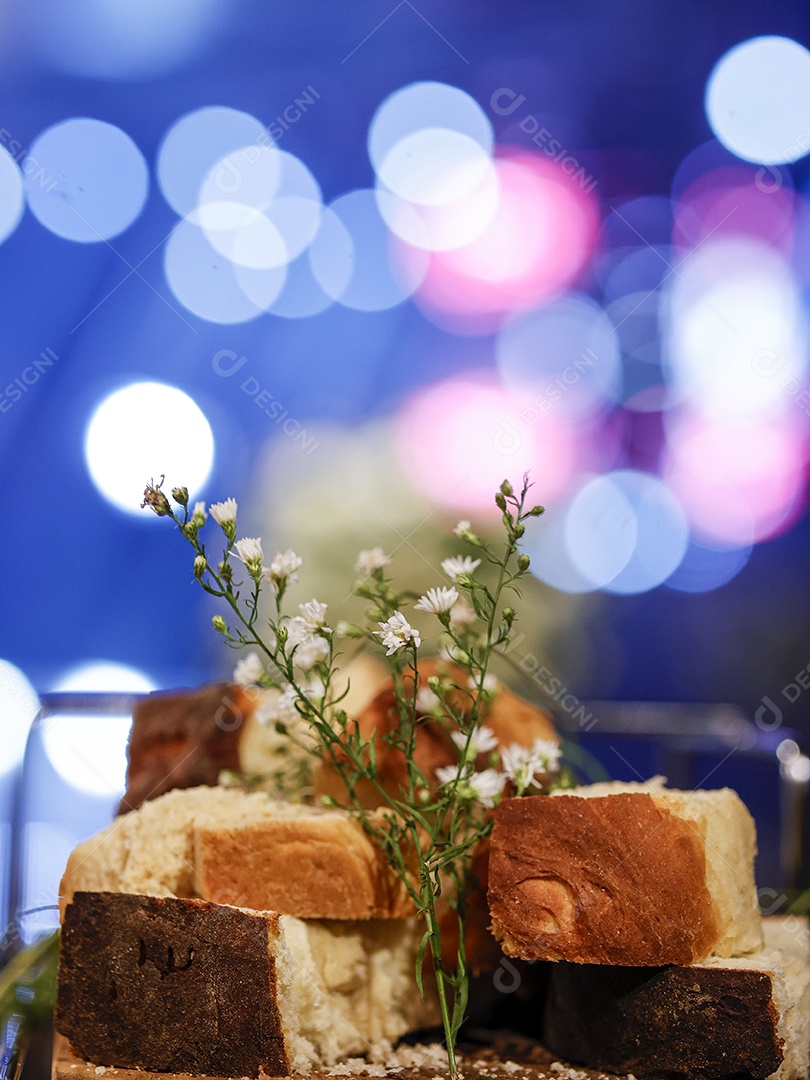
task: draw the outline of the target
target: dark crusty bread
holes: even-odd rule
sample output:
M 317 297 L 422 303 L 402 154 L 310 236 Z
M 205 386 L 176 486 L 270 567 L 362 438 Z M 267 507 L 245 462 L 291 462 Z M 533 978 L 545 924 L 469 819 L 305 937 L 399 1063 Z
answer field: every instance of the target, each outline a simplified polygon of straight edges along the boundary
M 805 919 L 765 919 L 765 949 L 743 960 L 712 960 L 710 966 L 626 967 L 562 963 L 551 965 L 550 985 L 544 1019 L 544 1040 L 553 1052 L 588 1066 L 655 1080 L 696 1077 L 712 1080 L 735 1077 L 805 1080 L 810 1074 L 810 940 Z
M 134 896 L 129 894 L 78 893 L 67 909 L 63 926 L 55 1027 L 68 1038 L 79 1055 L 98 1064 L 207 1075 L 283 1076 L 291 1071 L 277 999 L 277 979 L 271 944 L 278 934 L 278 916 L 270 913 L 257 914 L 199 901 Z
M 578 963 L 634 965 L 691 964 L 712 955 L 743 955 L 761 946 L 762 934 L 753 875 L 755 836 L 752 820 L 737 796 L 729 790 L 680 792 L 657 786 L 603 784 L 551 796 L 504 800 L 497 808 L 491 841 L 488 897 L 494 932 L 507 955 L 529 960 L 566 960 Z
M 247 730 L 246 721 L 253 711 L 255 694 L 243 687 L 224 683 L 215 683 L 191 690 L 151 693 L 135 706 L 128 750 L 127 786 L 120 808 L 121 814 L 136 808 L 146 801 L 173 789 L 217 784 L 222 770 L 240 771 L 243 767 L 239 748 Z
M 204 1075 L 286 1075 L 288 1071 L 304 1073 L 397 1040 L 411 1030 L 434 1025 L 440 1020 L 435 983 L 426 977 L 424 998 L 415 990 L 414 973 L 423 927 L 415 918 L 354 921 L 309 920 L 188 899 L 107 892 L 76 892 L 65 913 L 58 987 L 56 1030 L 67 1036 L 81 1057 L 97 1064 Z

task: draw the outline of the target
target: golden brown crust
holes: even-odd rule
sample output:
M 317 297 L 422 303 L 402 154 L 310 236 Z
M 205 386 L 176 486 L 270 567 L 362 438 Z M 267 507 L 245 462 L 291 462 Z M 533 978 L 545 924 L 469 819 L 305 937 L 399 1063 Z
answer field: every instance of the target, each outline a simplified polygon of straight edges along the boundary
M 278 934 L 278 915 L 261 915 L 196 900 L 148 897 L 130 894 L 78 892 L 68 906 L 62 930 L 55 1025 L 81 1057 L 101 1065 L 203 1075 L 225 1075 L 232 1071 L 238 1076 L 285 1075 L 290 1069 L 276 996 L 276 972 L 271 947 Z
M 127 788 L 118 812 L 123 813 L 136 808 L 146 801 L 173 789 L 216 784 L 222 770 L 240 770 L 239 744 L 245 720 L 253 710 L 252 693 L 242 686 L 217 683 L 186 691 L 152 693 L 139 702 L 134 711 L 128 750 Z
M 202 828 L 195 835 L 196 892 L 205 899 L 313 919 L 362 919 L 404 918 L 414 915 L 413 905 L 402 882 L 391 868 L 382 850 L 355 820 L 333 815 L 268 820 L 227 828 Z
M 698 827 L 656 804 L 650 795 L 638 792 L 588 798 L 573 796 L 505 799 L 497 808 L 491 842 L 488 893 L 493 930 L 507 955 L 529 960 L 566 960 L 578 963 L 633 965 L 691 964 L 708 956 L 719 933 L 715 906 L 707 886 L 705 853 Z
M 401 751 L 390 745 L 386 738 L 400 723 L 393 688 L 389 684 L 357 716 L 355 721 L 364 739 L 374 742 L 377 765 L 377 779 L 388 793 L 398 797 L 407 783 L 405 759 Z M 482 708 L 481 721 L 491 728 L 500 745 L 519 744 L 529 747 L 538 738 L 560 741 L 549 713 L 501 686 L 493 701 Z M 426 718 L 418 723 L 414 760 L 428 782 L 432 781 L 438 768 L 458 762 L 458 753 L 446 728 L 434 719 Z M 348 800 L 345 786 L 330 764 L 324 763 L 315 772 L 314 783 L 317 795 L 328 795 L 343 804 Z M 418 666 L 422 686 L 431 676 L 440 675 L 462 687 L 466 684 L 466 674 L 458 666 L 435 660 L 425 660 Z M 369 782 L 360 782 L 356 793 L 368 809 L 384 804 L 381 795 Z M 472 703 L 472 696 L 462 688 L 450 691 L 449 702 L 454 710 L 468 713 Z M 411 688 L 412 675 L 405 675 L 406 690 Z M 478 767 L 487 766 L 483 754 Z

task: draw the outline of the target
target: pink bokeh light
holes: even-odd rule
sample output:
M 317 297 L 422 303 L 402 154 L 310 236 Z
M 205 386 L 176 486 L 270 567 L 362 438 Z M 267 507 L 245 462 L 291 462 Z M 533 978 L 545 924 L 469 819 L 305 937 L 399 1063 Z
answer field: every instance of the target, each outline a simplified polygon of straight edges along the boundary
M 681 194 L 675 209 L 673 236 L 674 242 L 681 247 L 690 248 L 701 244 L 710 237 L 717 239 L 724 235 L 739 234 L 760 239 L 789 256 L 792 250 L 795 197 L 792 191 L 781 183 L 779 175 L 763 169 L 757 171 L 740 166 L 715 169 L 704 174 L 690 184 Z
M 419 391 L 402 406 L 395 421 L 396 450 L 402 469 L 412 486 L 426 498 L 448 509 L 475 517 L 500 514 L 493 502 L 494 493 L 506 477 L 515 485 L 526 471 L 530 474 L 537 500 L 549 502 L 559 497 L 571 483 L 577 467 L 579 438 L 572 424 L 563 416 L 545 416 L 541 423 L 528 423 L 523 417 L 529 402 L 506 387 L 488 371 L 445 380 Z
M 697 535 L 720 544 L 741 545 L 773 538 L 790 528 L 804 508 L 804 493 L 808 469 L 808 418 L 797 409 L 796 416 L 748 420 L 692 414 L 679 416 L 670 426 L 668 452 L 663 476 L 679 498 Z
M 453 250 L 432 252 L 427 273 L 414 299 L 427 314 L 444 323 L 486 333 L 497 328 L 508 313 L 526 309 L 562 291 L 576 279 L 593 252 L 598 226 L 598 209 L 596 200 L 576 174 L 569 175 L 558 165 L 542 155 L 510 149 L 501 151 L 495 162 L 499 193 L 498 204 L 488 225 L 473 241 Z

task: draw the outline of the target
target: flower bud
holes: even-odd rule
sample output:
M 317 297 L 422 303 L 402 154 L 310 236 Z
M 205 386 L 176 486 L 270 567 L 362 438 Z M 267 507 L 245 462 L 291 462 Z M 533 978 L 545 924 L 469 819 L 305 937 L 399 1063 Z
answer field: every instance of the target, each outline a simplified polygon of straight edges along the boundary
M 198 580 L 201 579 L 207 567 L 207 561 L 205 557 L 199 554 L 194 560 L 193 569 L 194 575 Z
M 545 511 L 544 507 L 540 505 L 536 505 L 529 510 L 528 515 L 535 517 L 542 515 Z
M 514 608 L 508 606 L 503 609 L 502 616 L 505 623 L 510 626 L 513 622 L 516 616 L 516 612 Z
M 185 487 L 177 487 L 172 489 L 172 497 L 180 506 L 185 507 L 188 505 L 189 495 L 188 489 Z
M 500 490 L 495 496 L 495 502 L 498 507 L 501 511 L 505 513 L 506 509 L 506 500 L 502 492 Z
M 227 625 L 223 616 L 218 614 L 212 618 L 212 625 L 217 632 L 222 633 L 227 633 Z
M 521 553 L 518 558 L 517 563 L 518 569 L 520 572 L 524 572 L 529 569 L 530 563 L 530 559 L 528 555 L 524 553 Z
M 506 497 L 514 497 L 514 491 L 511 485 L 508 480 L 504 480 L 500 487 L 500 493 Z
M 218 574 L 226 583 L 230 584 L 232 580 L 232 569 L 230 563 L 226 561 L 221 561 L 218 565 Z
M 522 523 L 518 522 L 515 526 L 515 530 L 514 530 L 516 538 L 519 538 L 523 536 L 525 532 L 525 527 Z
M 160 485 L 148 484 L 144 491 L 144 500 L 140 508 L 150 507 L 158 516 L 168 516 L 172 514 L 171 506 L 165 495 L 160 489 Z

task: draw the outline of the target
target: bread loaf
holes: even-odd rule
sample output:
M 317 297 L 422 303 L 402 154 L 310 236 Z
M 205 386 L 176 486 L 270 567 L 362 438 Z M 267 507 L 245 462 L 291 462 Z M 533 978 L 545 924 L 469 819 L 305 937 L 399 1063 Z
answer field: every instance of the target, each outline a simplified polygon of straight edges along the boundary
M 195 897 L 217 902 L 317 919 L 357 919 L 404 918 L 414 913 L 407 891 L 375 843 L 358 822 L 342 811 L 310 807 L 275 799 L 263 792 L 248 793 L 220 787 L 173 790 L 111 823 L 105 830 L 77 847 L 69 858 L 60 890 L 63 908 L 75 891 L 124 892 L 162 896 Z
M 62 932 L 56 1026 L 82 1058 L 100 1065 L 215 1076 L 285 1076 L 364 1052 L 438 1019 L 433 997 L 424 1002 L 414 988 L 413 971 L 421 931 L 415 920 L 368 921 L 364 923 L 310 922 L 268 912 L 256 912 L 189 899 L 147 897 L 129 894 L 77 892 L 67 908 Z
M 378 781 L 391 796 L 399 798 L 407 785 L 407 769 L 402 751 L 390 743 L 387 737 L 400 723 L 393 686 L 389 683 L 366 707 L 358 711 L 355 721 L 363 738 L 374 743 Z M 492 699 L 481 703 L 480 722 L 489 726 L 500 744 L 505 746 L 514 743 L 529 747 L 538 738 L 559 742 L 559 738 L 549 713 L 517 695 L 504 686 L 499 686 Z M 448 724 L 425 716 L 417 726 L 414 760 L 429 782 L 433 780 L 437 768 L 458 763 L 458 751 L 450 737 Z M 473 699 L 467 687 L 468 675 L 456 665 L 442 661 L 426 660 L 419 663 L 420 686 L 426 687 L 429 677 L 438 676 L 454 687 L 447 691 L 447 700 L 455 712 L 469 714 Z M 330 763 L 325 762 L 316 768 L 312 778 L 316 794 L 330 796 L 340 803 L 347 802 L 347 792 L 341 776 Z M 379 791 L 367 781 L 361 780 L 355 790 L 363 805 L 371 809 L 384 803 Z M 413 692 L 412 675 L 404 673 L 405 694 Z M 486 764 L 483 754 L 480 767 Z
M 240 746 L 246 737 L 256 695 L 242 686 L 214 683 L 193 690 L 151 693 L 135 705 L 128 747 L 127 787 L 120 808 L 121 814 L 136 808 L 146 801 L 173 789 L 217 784 L 222 770 L 245 771 Z
M 779 1080 L 805 1080 L 810 1074 L 810 936 L 805 918 L 766 918 L 764 949 L 742 959 L 712 959 L 702 966 L 647 968 L 563 963 L 551 965 L 550 988 L 544 1016 L 544 1041 L 556 1054 L 594 1068 L 658 1080 L 743 1077 Z
M 530 960 L 566 960 L 578 963 L 633 965 L 692 964 L 711 956 L 745 955 L 762 946 L 762 933 L 753 874 L 755 831 L 753 821 L 737 795 L 730 790 L 685 792 L 666 790 L 659 781 L 651 784 L 599 784 L 544 796 L 505 800 L 497 807 L 491 843 L 488 894 L 493 930 L 507 955 Z
M 328 919 L 362 919 L 405 918 L 414 914 L 414 905 L 403 883 L 391 867 L 382 849 L 355 819 L 339 811 L 319 811 L 301 808 L 299 814 L 274 817 L 239 825 L 195 828 L 195 894 L 202 898 L 307 918 Z

